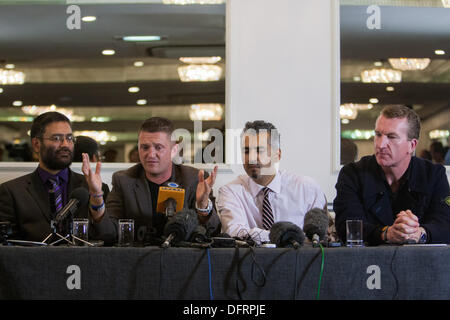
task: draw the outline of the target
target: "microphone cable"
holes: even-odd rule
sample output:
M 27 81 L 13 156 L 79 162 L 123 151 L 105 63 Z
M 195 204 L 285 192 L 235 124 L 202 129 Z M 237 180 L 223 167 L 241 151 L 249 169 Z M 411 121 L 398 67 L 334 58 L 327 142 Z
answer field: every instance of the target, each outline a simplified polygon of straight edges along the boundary
M 210 300 L 214 300 L 212 285 L 212 269 L 211 265 L 210 250 L 208 246 L 206 249 L 206 250 L 208 262 L 209 274 L 209 290 Z
M 322 278 L 323 274 L 324 266 L 324 249 L 321 243 L 319 241 L 319 245 L 321 249 L 321 253 L 322 257 L 321 262 L 320 274 L 319 279 L 317 293 L 316 300 L 319 300 L 320 296 L 320 291 Z

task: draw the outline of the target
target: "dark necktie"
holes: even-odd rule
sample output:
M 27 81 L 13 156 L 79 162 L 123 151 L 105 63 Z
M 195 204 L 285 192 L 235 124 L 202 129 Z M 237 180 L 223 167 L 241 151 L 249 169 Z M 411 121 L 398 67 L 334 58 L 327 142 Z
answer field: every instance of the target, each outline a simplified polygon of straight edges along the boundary
M 52 214 L 52 218 L 55 218 L 56 214 L 61 210 L 63 206 L 62 195 L 62 189 L 60 185 L 59 184 L 59 180 L 57 176 L 56 179 L 49 178 L 48 181 L 49 188 L 49 192 L 50 206 Z
M 274 222 L 274 218 L 272 208 L 269 199 L 269 194 L 271 190 L 267 187 L 263 187 L 263 192 L 264 196 L 262 209 L 263 225 L 264 229 L 269 230 L 271 230 L 270 229 Z

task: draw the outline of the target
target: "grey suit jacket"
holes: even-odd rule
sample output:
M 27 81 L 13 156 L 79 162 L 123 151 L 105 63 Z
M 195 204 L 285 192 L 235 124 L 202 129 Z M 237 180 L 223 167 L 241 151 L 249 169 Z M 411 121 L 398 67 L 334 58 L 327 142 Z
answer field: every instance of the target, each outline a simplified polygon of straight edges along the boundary
M 51 233 L 50 220 L 50 206 L 48 194 L 36 169 L 35 171 L 31 173 L 6 182 L 0 185 L 0 221 L 10 222 L 12 226 L 14 234 L 12 238 L 31 241 L 42 241 Z M 69 169 L 68 196 L 75 188 L 82 187 L 88 188 L 86 181 L 83 175 L 74 172 Z M 88 203 L 84 206 L 79 208 L 75 214 L 78 217 L 88 218 L 89 214 Z M 106 198 L 109 191 L 108 185 L 104 184 L 103 189 Z M 93 238 L 96 238 L 95 231 L 89 235 Z
M 153 213 L 151 194 L 143 166 L 139 163 L 128 169 L 114 173 L 112 179 L 112 190 L 108 197 L 106 204 L 106 211 L 102 220 L 95 225 L 103 240 L 108 244 L 113 244 L 117 242 L 118 231 L 118 219 L 135 219 L 135 239 L 142 241 L 144 236 L 145 230 L 139 227 L 146 226 L 151 226 Z M 170 181 L 175 182 L 185 189 L 184 208 L 195 209 L 196 194 L 196 190 L 198 183 L 198 174 L 199 170 L 188 166 L 174 164 Z M 220 232 L 220 221 L 214 205 L 208 220 L 204 225 L 209 235 L 214 235 Z M 210 198 L 215 205 L 215 202 L 211 192 Z M 205 177 L 209 176 L 206 172 Z

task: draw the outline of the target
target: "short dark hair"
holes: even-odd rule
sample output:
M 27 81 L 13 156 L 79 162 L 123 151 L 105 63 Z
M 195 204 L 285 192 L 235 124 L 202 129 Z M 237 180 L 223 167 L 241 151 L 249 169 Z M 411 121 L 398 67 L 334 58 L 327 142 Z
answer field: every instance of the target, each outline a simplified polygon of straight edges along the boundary
M 280 135 L 278 130 L 272 123 L 263 121 L 264 120 L 254 120 L 256 121 L 248 122 L 246 123 L 242 133 L 243 136 L 248 131 L 254 131 L 257 135 L 261 132 L 267 132 L 270 136 L 270 143 L 271 147 L 280 148 Z
M 31 139 L 35 138 L 36 137 L 41 137 L 44 135 L 46 128 L 50 123 L 57 122 L 66 122 L 70 125 L 71 129 L 72 127 L 70 120 L 63 114 L 55 111 L 51 111 L 49 112 L 43 113 L 34 119 L 30 130 L 30 135 Z
M 173 123 L 168 119 L 160 117 L 151 117 L 153 118 L 146 119 L 142 124 L 140 128 L 139 133 L 143 131 L 146 132 L 164 132 L 171 136 L 174 130 L 173 125 Z
M 73 161 L 76 162 L 82 162 L 82 153 L 86 153 L 89 155 L 89 159 L 92 161 L 93 160 L 93 156 L 95 155 L 99 156 L 99 146 L 96 140 L 90 137 L 86 136 L 77 136 L 74 146 L 74 154 Z
M 419 139 L 421 125 L 419 116 L 417 114 L 413 109 L 403 105 L 388 105 L 382 109 L 380 114 L 389 119 L 398 118 L 402 119 L 406 117 L 408 124 L 408 140 Z

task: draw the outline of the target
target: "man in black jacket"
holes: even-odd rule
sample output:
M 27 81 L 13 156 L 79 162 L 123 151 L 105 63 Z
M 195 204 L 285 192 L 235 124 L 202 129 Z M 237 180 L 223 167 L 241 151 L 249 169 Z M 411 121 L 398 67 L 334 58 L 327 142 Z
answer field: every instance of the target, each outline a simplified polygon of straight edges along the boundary
M 412 156 L 418 143 L 420 128 L 420 119 L 413 110 L 403 106 L 386 106 L 376 121 L 374 143 L 375 155 L 363 157 L 360 161 L 344 166 L 340 172 L 336 186 L 337 195 L 334 201 L 334 210 L 336 214 L 336 226 L 339 237 L 345 242 L 346 236 L 346 220 L 363 219 L 363 233 L 364 241 L 371 245 L 386 243 L 450 243 L 450 214 L 449 185 L 444 166 Z

